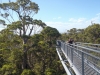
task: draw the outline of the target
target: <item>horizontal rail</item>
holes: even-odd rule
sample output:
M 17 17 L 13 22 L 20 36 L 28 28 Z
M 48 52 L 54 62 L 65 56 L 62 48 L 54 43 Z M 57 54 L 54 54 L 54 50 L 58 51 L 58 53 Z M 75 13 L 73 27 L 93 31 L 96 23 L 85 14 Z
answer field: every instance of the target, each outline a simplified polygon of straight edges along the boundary
M 71 75 L 70 71 L 69 70 L 61 56 L 59 51 L 59 47 L 56 47 L 56 50 L 60 60 L 67 74 L 67 75 Z

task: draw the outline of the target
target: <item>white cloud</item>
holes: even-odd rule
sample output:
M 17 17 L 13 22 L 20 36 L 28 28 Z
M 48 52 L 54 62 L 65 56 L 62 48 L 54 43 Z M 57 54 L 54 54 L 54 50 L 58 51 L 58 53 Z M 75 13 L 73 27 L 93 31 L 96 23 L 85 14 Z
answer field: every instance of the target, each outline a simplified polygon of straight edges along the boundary
M 58 18 L 53 18 L 53 20 L 61 19 L 63 17 L 56 17 Z
M 72 22 L 77 22 L 78 23 L 83 22 L 87 19 L 83 18 L 74 19 L 76 18 L 74 18 L 70 18 L 69 21 Z
M 96 14 L 96 15 L 100 17 L 100 13 Z
M 54 21 L 56 18 L 53 18 Z
M 5 28 L 4 26 L 0 24 L 0 31 Z
M 72 18 L 70 18 L 69 21 L 74 22 L 76 22 L 76 19 Z
M 45 22 L 47 25 L 58 29 L 60 33 L 61 32 L 65 32 L 65 31 L 70 29 L 73 28 L 84 28 L 84 26 L 85 24 L 78 23 L 72 22 Z M 85 25 L 85 27 L 86 27 L 86 26 Z
M 0 28 L 0 31 L 4 29 L 5 28 Z
M 61 17 L 58 17 L 58 19 L 61 19 Z
M 71 18 L 66 22 L 45 22 L 47 25 L 58 29 L 60 33 L 61 32 L 66 32 L 64 31 L 69 30 L 73 28 L 82 29 L 83 29 L 89 26 L 90 24 L 91 26 L 91 22 L 94 23 L 100 23 L 100 13 L 98 14 L 94 17 L 90 19 L 82 18 L 74 19 L 76 18 Z

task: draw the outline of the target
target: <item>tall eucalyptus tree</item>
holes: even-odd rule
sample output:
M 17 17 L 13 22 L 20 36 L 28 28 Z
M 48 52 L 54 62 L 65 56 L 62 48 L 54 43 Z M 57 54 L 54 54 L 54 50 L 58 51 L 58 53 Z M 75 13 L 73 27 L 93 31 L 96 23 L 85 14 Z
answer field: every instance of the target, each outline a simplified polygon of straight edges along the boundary
M 1 3 L 0 6 L 0 15 L 2 18 L 2 20 L 0 20 L 0 24 L 1 22 L 2 24 L 7 26 L 7 30 L 8 28 L 9 30 L 14 32 L 15 34 L 20 35 L 18 36 L 22 39 L 23 45 L 22 44 L 23 48 L 23 58 L 22 69 L 26 69 L 30 67 L 29 66 L 27 60 L 27 52 L 29 49 L 29 45 L 27 43 L 30 38 L 33 32 L 35 34 L 37 31 L 38 33 L 40 29 L 45 27 L 47 25 L 40 20 L 33 19 L 34 14 L 37 14 L 39 9 L 38 3 L 37 5 L 36 3 L 31 1 L 32 0 L 16 0 L 15 2 L 11 2 L 11 0 L 9 0 L 9 3 Z

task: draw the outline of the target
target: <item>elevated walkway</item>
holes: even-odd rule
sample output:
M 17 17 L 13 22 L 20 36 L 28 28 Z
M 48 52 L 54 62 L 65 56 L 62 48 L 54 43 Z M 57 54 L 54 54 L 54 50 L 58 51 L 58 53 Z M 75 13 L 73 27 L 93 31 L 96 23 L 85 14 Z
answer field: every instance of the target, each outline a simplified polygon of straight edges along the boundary
M 86 47 L 81 45 L 77 45 L 73 44 L 74 45 L 70 45 L 67 43 L 63 42 L 59 40 L 57 42 L 57 46 L 56 48 L 58 55 L 60 58 L 61 62 L 63 62 L 62 64 L 64 67 L 67 74 L 68 75 L 100 75 L 100 51 L 98 50 L 96 50 L 93 48 L 94 49 Z

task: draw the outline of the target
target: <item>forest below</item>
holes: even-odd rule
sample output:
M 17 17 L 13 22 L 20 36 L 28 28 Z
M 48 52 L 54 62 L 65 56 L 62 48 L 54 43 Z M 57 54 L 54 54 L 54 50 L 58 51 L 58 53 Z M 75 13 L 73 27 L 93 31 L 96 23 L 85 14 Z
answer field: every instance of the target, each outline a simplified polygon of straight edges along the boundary
M 96 43 L 100 43 L 100 24 L 92 24 L 88 27 L 85 29 L 79 29 L 73 28 L 61 34 L 56 28 L 53 28 L 48 26 L 41 20 L 33 19 L 33 15 L 38 13 L 39 7 L 35 2 L 31 2 L 31 0 L 16 0 L 16 2 L 2 3 L 0 5 L 0 17 L 1 15 L 2 19 L 0 19 L 0 25 L 4 25 L 5 28 L 4 29 L 0 31 L 0 75 L 66 75 L 66 74 L 58 57 L 56 50 L 56 40 L 58 39 L 66 41 L 67 40 L 70 38 L 73 38 L 75 42 L 81 42 Z M 13 17 L 12 12 L 17 14 L 18 16 L 17 20 L 18 21 L 14 20 L 14 15 Z
M 56 50 L 56 41 L 58 37 L 59 39 L 60 34 L 57 29 L 48 26 L 41 20 L 33 19 L 34 14 L 37 14 L 39 9 L 38 3 L 37 5 L 36 3 L 29 0 L 16 0 L 16 2 L 10 2 L 10 0 L 9 1 L 9 3 L 1 3 L 0 6 L 0 17 L 2 17 L 0 20 L 0 25 L 3 25 L 4 27 L 4 29 L 0 31 L 0 75 L 61 75 L 65 74 L 65 72 L 57 55 Z M 15 16 L 15 15 L 17 15 L 16 19 Z

